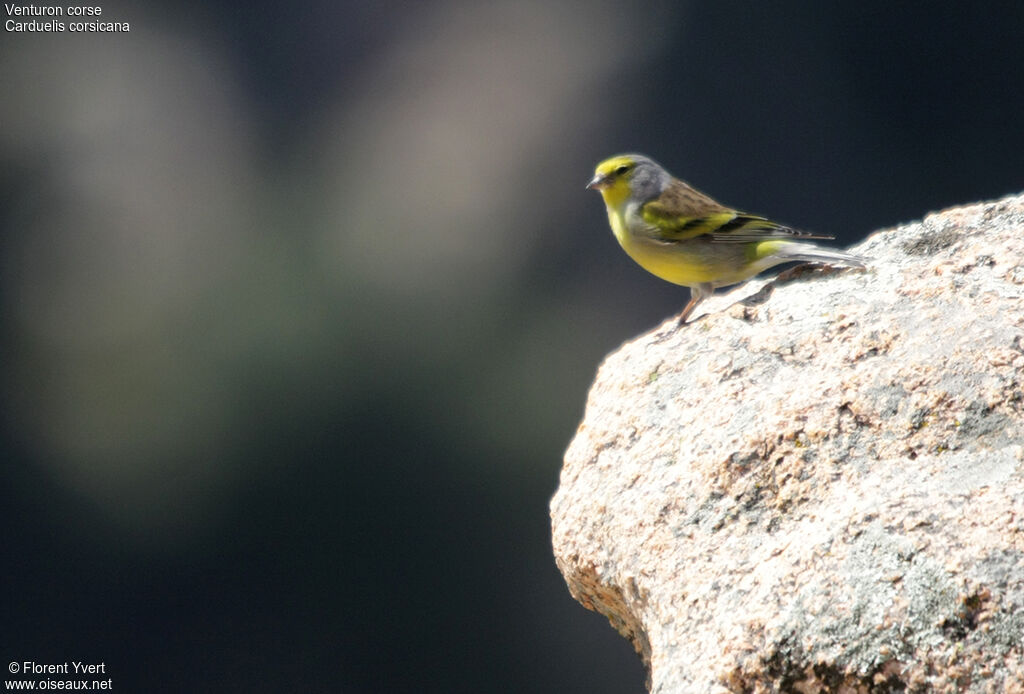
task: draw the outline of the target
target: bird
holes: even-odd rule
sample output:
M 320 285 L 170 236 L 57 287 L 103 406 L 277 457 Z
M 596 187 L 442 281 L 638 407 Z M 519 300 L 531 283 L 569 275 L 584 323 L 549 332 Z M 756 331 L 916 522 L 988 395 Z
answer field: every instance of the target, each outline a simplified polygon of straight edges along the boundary
M 622 249 L 643 268 L 663 280 L 690 288 L 690 299 L 679 316 L 678 323 L 683 324 L 701 302 L 712 295 L 715 288 L 741 283 L 773 266 L 796 261 L 857 268 L 865 268 L 868 259 L 809 242 L 835 238 L 797 230 L 763 217 L 749 214 L 727 207 L 674 176 L 651 158 L 637 153 L 612 156 L 599 163 L 586 187 L 600 192 L 606 205 L 610 226 Z

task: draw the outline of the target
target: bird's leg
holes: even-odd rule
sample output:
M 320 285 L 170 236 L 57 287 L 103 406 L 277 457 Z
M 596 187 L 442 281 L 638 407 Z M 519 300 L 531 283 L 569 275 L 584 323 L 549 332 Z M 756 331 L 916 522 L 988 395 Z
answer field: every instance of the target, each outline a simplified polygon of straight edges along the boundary
M 697 306 L 702 301 L 713 293 L 713 285 L 710 283 L 703 283 L 690 287 L 691 295 L 690 300 L 681 313 L 678 318 L 679 325 L 685 324 L 687 318 Z
M 678 317 L 677 321 L 679 325 L 685 324 L 687 318 L 694 308 L 698 301 L 695 295 L 691 294 L 691 298 Z

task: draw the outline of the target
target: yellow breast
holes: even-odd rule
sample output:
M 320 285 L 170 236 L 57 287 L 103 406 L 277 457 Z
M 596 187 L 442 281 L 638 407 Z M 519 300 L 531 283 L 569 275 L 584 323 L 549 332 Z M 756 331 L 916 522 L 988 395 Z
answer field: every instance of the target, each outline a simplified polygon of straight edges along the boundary
M 632 232 L 630 224 L 640 224 L 639 219 L 632 218 L 626 205 L 620 205 L 617 209 L 608 204 L 607 208 L 610 225 L 616 238 L 627 254 L 645 270 L 666 281 L 679 285 L 692 287 L 703 283 L 714 282 L 719 278 L 711 258 L 700 252 L 704 244 L 699 242 L 663 243 Z

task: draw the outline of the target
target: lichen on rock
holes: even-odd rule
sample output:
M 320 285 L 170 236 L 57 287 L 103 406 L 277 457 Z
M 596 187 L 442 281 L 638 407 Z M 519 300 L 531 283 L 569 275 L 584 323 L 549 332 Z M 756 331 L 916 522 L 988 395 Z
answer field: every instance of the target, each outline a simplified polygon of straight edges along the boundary
M 671 320 L 620 348 L 602 363 L 589 396 L 585 417 L 568 451 L 551 509 L 555 557 L 573 596 L 629 638 L 649 669 L 651 692 L 959 692 L 1024 691 L 1024 196 L 938 212 L 923 221 L 877 232 L 851 251 L 872 258 L 868 271 L 802 267 L 705 301 L 704 315 L 681 327 Z

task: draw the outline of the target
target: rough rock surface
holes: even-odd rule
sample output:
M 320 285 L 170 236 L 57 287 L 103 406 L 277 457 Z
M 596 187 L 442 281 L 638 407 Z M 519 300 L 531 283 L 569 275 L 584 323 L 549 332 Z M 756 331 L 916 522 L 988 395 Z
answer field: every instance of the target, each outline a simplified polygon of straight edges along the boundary
M 1024 692 L 1024 196 L 938 212 L 920 222 L 878 232 L 852 251 L 873 258 L 868 271 L 797 268 L 758 287 L 750 284 L 704 303 L 704 314 L 680 329 L 671 320 L 610 354 L 598 372 L 580 428 L 568 450 L 551 509 L 556 560 L 575 599 L 601 613 L 634 645 L 648 667 L 651 692 Z

